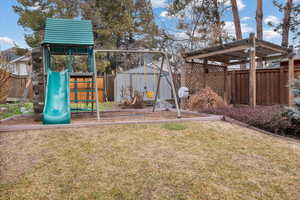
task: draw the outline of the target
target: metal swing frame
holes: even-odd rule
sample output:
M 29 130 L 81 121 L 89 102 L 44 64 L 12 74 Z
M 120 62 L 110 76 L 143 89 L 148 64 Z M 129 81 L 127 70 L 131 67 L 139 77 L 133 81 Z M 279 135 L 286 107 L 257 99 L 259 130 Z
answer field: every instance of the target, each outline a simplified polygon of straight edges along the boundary
M 173 80 L 172 71 L 167 53 L 162 51 L 141 50 L 127 50 L 109 49 L 94 49 L 94 70 L 96 70 L 95 54 L 98 52 L 104 52 L 121 53 L 125 53 L 129 54 L 132 53 L 143 54 L 147 53 L 152 54 L 160 54 L 162 57 L 161 65 L 159 69 L 159 74 L 157 82 L 157 87 L 155 93 L 154 105 L 153 106 L 152 112 L 155 112 L 157 100 L 158 98 L 158 93 L 160 89 L 160 87 L 161 75 L 163 71 L 163 67 L 164 61 L 166 61 L 168 69 L 168 71 L 170 75 L 170 79 L 173 97 L 173 98 L 175 102 L 177 113 L 177 118 L 181 118 L 181 113 L 178 101 L 177 93 L 176 92 L 175 85 Z M 99 120 L 100 118 L 100 114 L 99 109 L 97 109 L 97 114 Z M 96 87 L 96 91 L 98 91 L 97 85 Z M 96 73 L 93 75 L 97 76 Z

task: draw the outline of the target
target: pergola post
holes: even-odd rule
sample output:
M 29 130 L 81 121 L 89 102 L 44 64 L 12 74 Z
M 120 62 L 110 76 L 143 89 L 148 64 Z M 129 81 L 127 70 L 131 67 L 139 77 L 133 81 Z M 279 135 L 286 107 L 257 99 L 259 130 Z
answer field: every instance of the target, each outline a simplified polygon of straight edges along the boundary
M 249 78 L 249 105 L 253 108 L 257 107 L 256 106 L 256 43 L 255 34 L 253 33 L 251 33 L 249 39 L 249 40 L 251 43 L 252 44 L 249 52 L 250 60 Z
M 292 83 L 293 85 L 294 79 L 294 57 L 293 46 L 291 46 L 289 47 L 288 64 L 288 106 L 293 106 L 294 104 L 294 95 L 291 87 L 290 87 Z

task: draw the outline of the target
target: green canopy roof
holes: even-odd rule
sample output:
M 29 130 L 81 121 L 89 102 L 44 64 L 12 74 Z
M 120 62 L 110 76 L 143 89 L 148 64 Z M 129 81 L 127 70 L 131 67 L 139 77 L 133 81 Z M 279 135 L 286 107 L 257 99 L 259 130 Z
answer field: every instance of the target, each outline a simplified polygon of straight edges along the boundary
M 76 45 L 89 46 L 94 45 L 94 41 L 93 34 L 92 25 L 90 20 L 86 20 L 66 19 L 48 18 L 46 22 L 45 35 L 44 40 L 42 44 L 47 44 L 70 45 Z

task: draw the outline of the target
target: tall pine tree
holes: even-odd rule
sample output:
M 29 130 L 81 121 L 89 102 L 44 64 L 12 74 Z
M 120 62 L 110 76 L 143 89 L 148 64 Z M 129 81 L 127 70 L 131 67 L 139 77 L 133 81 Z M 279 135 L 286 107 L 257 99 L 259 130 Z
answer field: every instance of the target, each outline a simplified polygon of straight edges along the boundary
M 30 47 L 34 47 L 38 46 L 43 39 L 43 31 L 45 26 L 46 18 L 51 17 L 73 18 L 77 16 L 79 12 L 78 8 L 78 4 L 79 0 L 17 0 L 18 4 L 19 5 L 13 6 L 14 11 L 19 15 L 18 24 L 24 28 L 27 33 L 25 35 L 25 39 L 27 43 Z
M 154 43 L 153 44 L 154 39 L 158 32 L 158 29 L 154 21 L 150 0 L 117 0 L 113 1 L 109 0 L 83 0 L 81 4 L 82 14 L 83 18 L 92 20 L 94 27 L 96 42 L 98 46 L 109 48 L 135 48 L 139 46 L 143 46 L 149 48 L 153 47 Z
M 278 24 L 277 24 L 270 22 L 267 24 L 275 29 L 274 30 L 282 35 L 282 38 L 281 45 L 285 47 L 288 47 L 291 39 L 294 40 L 298 40 L 299 43 L 300 29 L 300 19 L 299 21 L 300 15 L 300 5 L 299 1 L 293 0 L 288 0 L 283 2 L 278 0 L 274 0 L 272 1 L 274 5 L 279 11 L 283 13 L 283 17 L 282 21 Z

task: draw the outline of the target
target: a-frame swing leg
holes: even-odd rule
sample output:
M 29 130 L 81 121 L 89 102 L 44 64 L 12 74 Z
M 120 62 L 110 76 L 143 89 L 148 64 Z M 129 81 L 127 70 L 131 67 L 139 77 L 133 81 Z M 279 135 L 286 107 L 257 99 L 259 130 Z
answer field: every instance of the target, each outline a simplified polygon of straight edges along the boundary
M 151 111 L 155 112 L 156 105 L 159 91 L 160 87 L 161 73 L 162 73 L 164 61 L 165 57 L 163 56 L 162 55 L 162 60 L 160 70 L 159 69 L 159 74 L 157 84 L 157 88 L 155 94 L 155 98 L 153 108 L 153 110 Z
M 181 112 L 179 107 L 178 100 L 177 96 L 174 82 L 173 78 L 172 71 L 168 57 L 167 53 L 164 53 L 164 56 L 166 60 L 168 69 L 170 75 L 171 87 L 172 87 L 173 97 L 175 102 L 177 113 L 177 118 L 181 118 Z
M 93 70 L 94 68 L 93 72 L 94 71 L 93 75 L 94 81 L 95 94 L 96 98 L 95 97 L 96 101 L 96 105 L 97 115 L 97 119 L 100 120 L 99 102 L 98 90 L 97 79 L 97 71 L 96 66 L 95 55 L 95 51 L 93 51 Z

